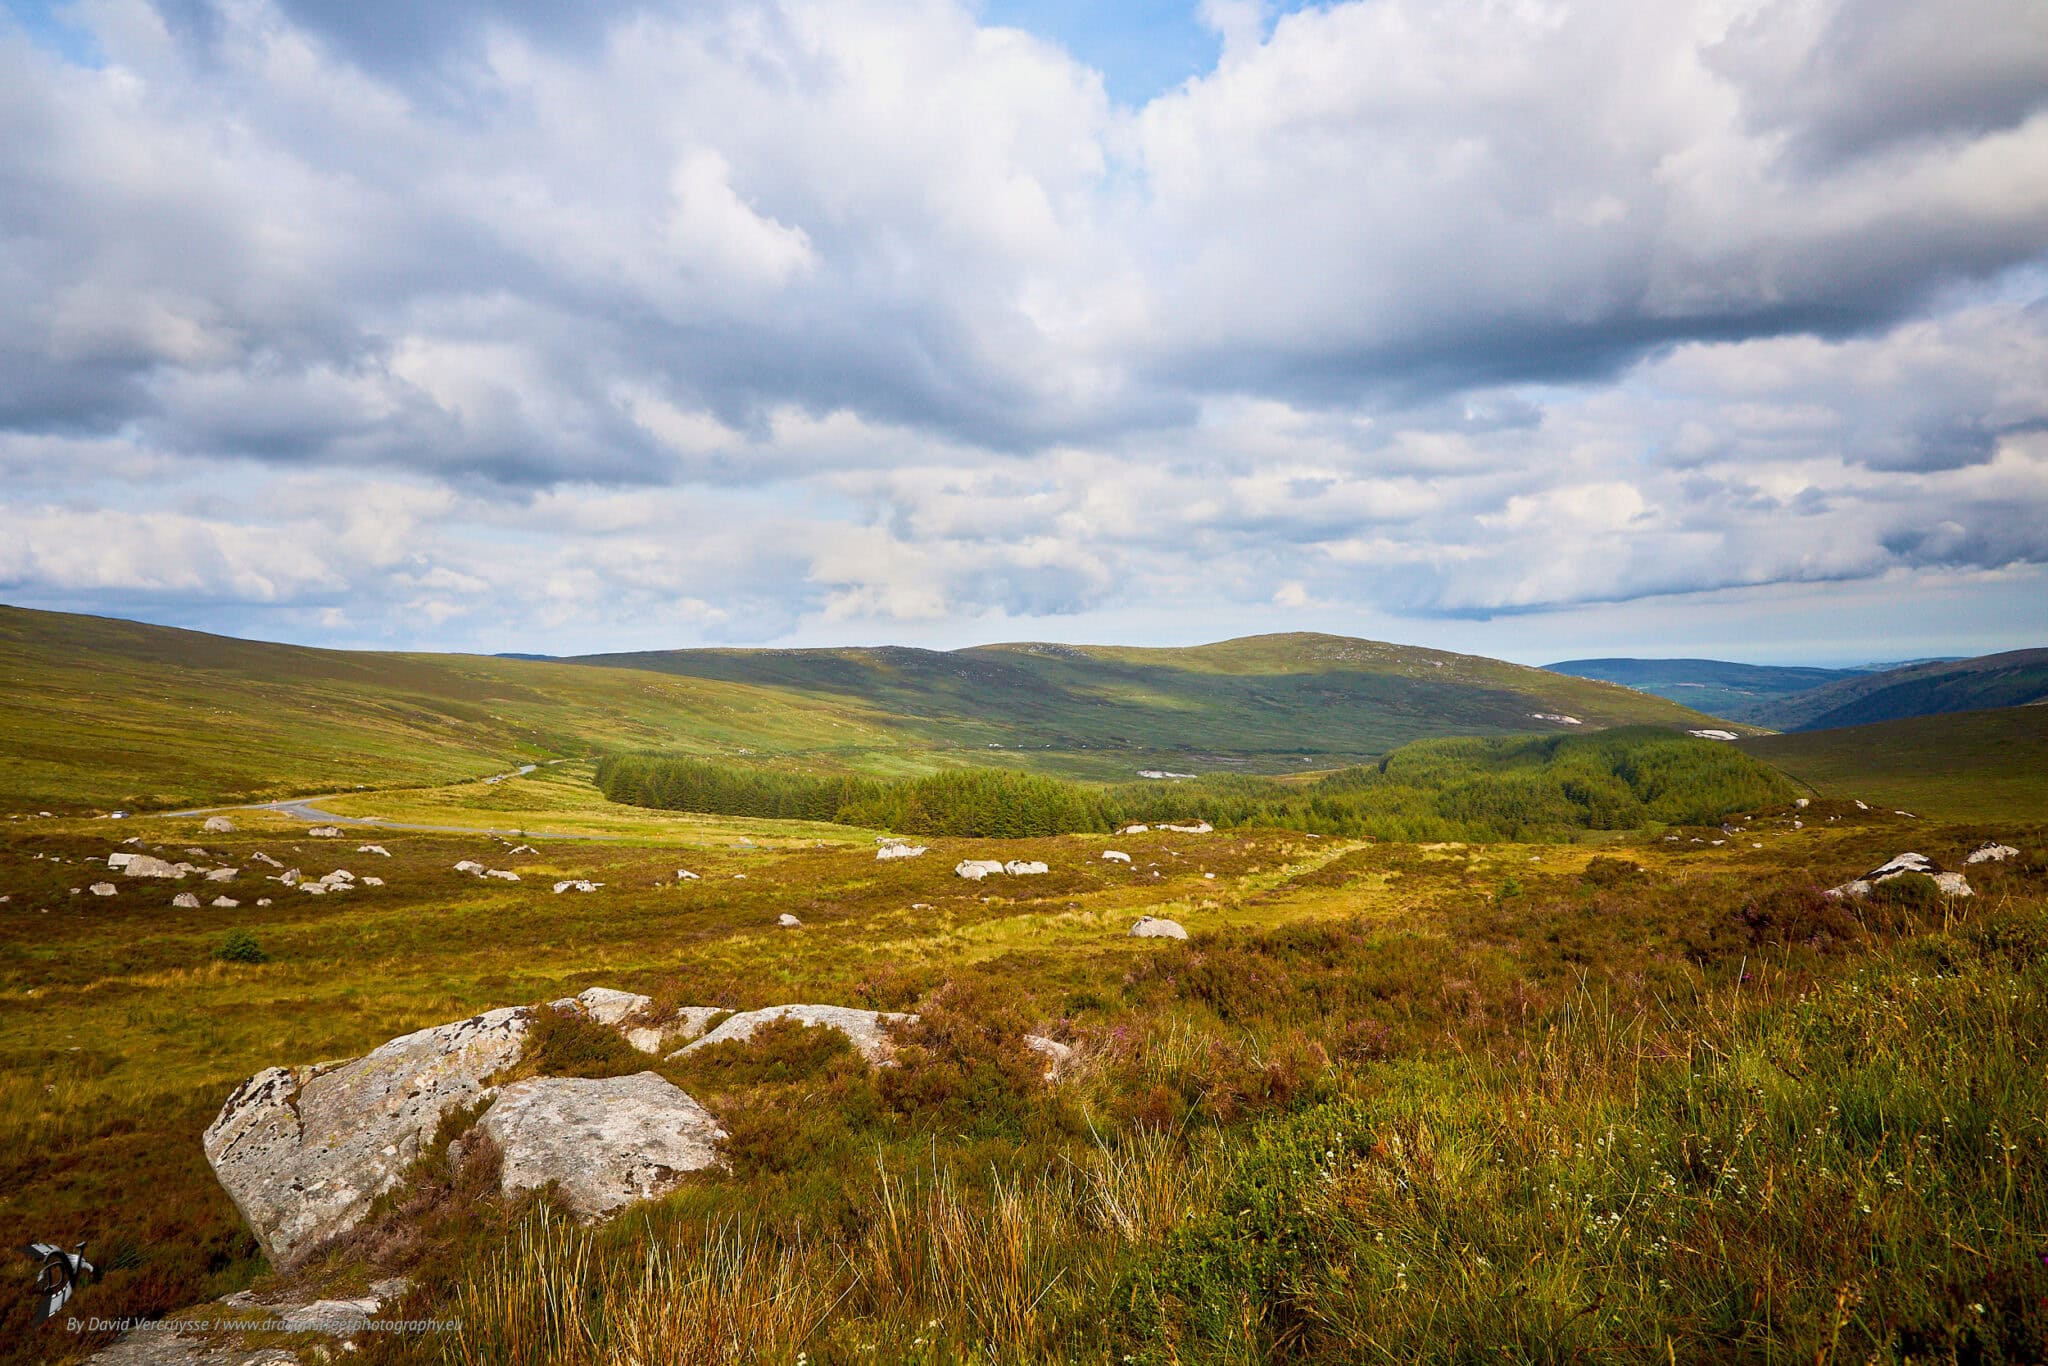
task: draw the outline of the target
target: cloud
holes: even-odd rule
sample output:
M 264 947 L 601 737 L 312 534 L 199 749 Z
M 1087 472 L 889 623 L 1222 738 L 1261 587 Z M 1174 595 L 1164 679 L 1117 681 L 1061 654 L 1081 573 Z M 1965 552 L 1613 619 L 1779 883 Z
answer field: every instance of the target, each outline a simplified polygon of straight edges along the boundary
M 2048 22 L 2029 0 L 1969 0 L 1938 16 L 1900 0 L 1350 1 L 1278 15 L 1256 0 L 1204 0 L 1197 17 L 1223 40 L 1216 67 L 1132 109 L 1060 46 L 948 0 L 334 6 L 303 0 L 91 0 L 66 12 L 91 34 L 90 66 L 0 28 L 0 587 L 17 597 L 305 610 L 309 633 L 363 631 L 382 613 L 433 640 L 662 628 L 743 641 L 1143 612 L 1199 593 L 1234 610 L 1484 617 L 1659 595 L 2011 570 L 2048 559 L 2041 467 L 2048 401 Z

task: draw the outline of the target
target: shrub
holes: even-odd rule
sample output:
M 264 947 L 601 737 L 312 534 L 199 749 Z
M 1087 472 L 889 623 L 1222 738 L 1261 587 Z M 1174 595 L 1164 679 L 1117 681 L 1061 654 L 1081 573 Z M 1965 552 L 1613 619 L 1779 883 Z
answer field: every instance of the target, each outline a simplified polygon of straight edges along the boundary
M 214 950 L 212 956 L 216 960 L 235 963 L 259 963 L 268 961 L 269 956 L 262 948 L 252 933 L 246 929 L 237 928 L 230 931 Z

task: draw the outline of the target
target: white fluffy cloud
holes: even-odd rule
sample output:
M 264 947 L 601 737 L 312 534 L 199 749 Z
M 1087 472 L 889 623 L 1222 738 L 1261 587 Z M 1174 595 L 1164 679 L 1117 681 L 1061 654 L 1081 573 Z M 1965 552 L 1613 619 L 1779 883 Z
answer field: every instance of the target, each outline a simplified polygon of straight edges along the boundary
M 81 0 L 61 11 L 99 61 L 67 60 L 0 22 L 0 583 L 9 598 L 240 623 L 260 605 L 308 638 L 496 641 L 500 648 L 881 636 L 971 639 L 1008 620 L 1126 621 L 1203 595 L 1239 623 L 1268 610 L 1347 621 L 1556 612 L 1659 595 L 2000 575 L 2048 561 L 2048 18 L 2034 0 L 1965 0 L 1936 18 L 1904 0 L 1451 0 L 1353 0 L 1271 18 L 1259 3 L 1200 3 L 1223 48 L 1215 69 L 1132 109 L 1049 38 L 985 25 L 959 0 L 721 0 L 708 4 L 313 6 L 301 0 Z

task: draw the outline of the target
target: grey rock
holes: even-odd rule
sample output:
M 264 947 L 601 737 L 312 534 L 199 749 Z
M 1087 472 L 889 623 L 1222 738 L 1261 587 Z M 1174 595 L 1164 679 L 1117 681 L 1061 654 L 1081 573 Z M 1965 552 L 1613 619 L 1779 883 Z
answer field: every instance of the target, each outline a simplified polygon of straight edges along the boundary
M 109 882 L 96 882 L 91 884 L 89 890 L 93 895 L 103 897 L 110 897 L 117 895 L 117 889 L 115 885 Z
M 2000 862 L 2019 857 L 2020 852 L 2016 847 L 1992 841 L 1986 843 L 1969 854 L 1965 859 L 1966 865 L 1973 865 L 1989 862 Z
M 1100 856 L 1102 860 L 1127 864 L 1131 863 L 1131 856 L 1125 852 L 1114 850 L 1103 850 Z
M 205 833 L 231 833 L 235 828 L 233 822 L 227 817 L 223 815 L 215 815 L 208 818 L 203 824 L 201 829 Z
M 881 861 L 919 857 L 929 852 L 927 847 L 907 844 L 899 842 L 890 842 L 882 845 L 877 849 L 876 860 Z
M 828 1027 L 841 1031 L 872 1066 L 891 1062 L 896 1048 L 886 1031 L 886 1025 L 895 1022 L 915 1023 L 916 1015 L 820 1005 L 793 1004 L 737 1013 L 678 1052 L 686 1054 L 721 1043 L 749 1041 L 760 1027 L 778 1020 L 794 1020 L 806 1027 Z
M 1049 866 L 1041 861 L 1012 860 L 1002 865 L 1007 874 L 1015 876 L 1042 875 L 1049 872 Z
M 193 909 L 199 908 L 201 904 L 196 894 L 187 892 L 177 894 L 173 899 L 173 906 L 178 908 Z
M 505 1087 L 477 1127 L 495 1141 L 503 1153 L 502 1188 L 507 1195 L 556 1183 L 564 1202 L 585 1218 L 605 1217 L 635 1202 L 656 1198 L 674 1187 L 686 1173 L 719 1165 L 716 1144 L 726 1136 L 714 1118 L 689 1095 L 652 1071 L 614 1078 L 536 1078 Z
M 225 896 L 218 896 L 210 904 L 213 908 L 224 909 L 233 909 L 238 908 L 240 903 L 236 900 Z
M 792 928 L 801 927 L 803 922 L 793 914 L 785 912 L 778 915 L 777 923 L 780 928 Z
M 599 1024 L 615 1027 L 620 1025 L 630 1016 L 653 1005 L 652 997 L 601 987 L 593 987 L 571 997 L 549 1003 L 557 1009 L 570 1009 Z
M 216 882 L 224 882 L 233 880 L 239 872 L 238 868 L 228 867 L 212 869 L 204 874 L 206 880 Z
M 308 835 L 317 838 L 339 838 L 343 833 L 339 827 L 329 825 L 325 826 L 317 826 L 309 828 Z
M 287 1267 L 318 1243 L 356 1227 L 376 1197 L 392 1187 L 433 1137 L 444 1115 L 495 1094 L 485 1079 L 518 1060 L 531 1024 L 531 1011 L 516 1006 L 400 1036 L 357 1060 L 295 1068 L 272 1067 L 238 1086 L 204 1135 L 204 1151 L 216 1175 L 274 1263 Z
M 1047 1037 L 1027 1034 L 1021 1039 L 1025 1046 L 1046 1059 L 1044 1077 L 1048 1082 L 1056 1080 L 1061 1073 L 1071 1062 L 1075 1052 L 1070 1046 Z
M 1158 918 L 1147 915 L 1140 918 L 1134 925 L 1130 932 L 1131 937 L 1152 938 L 1168 938 L 1184 940 L 1189 937 L 1185 928 L 1177 922 L 1170 919 Z
M 1915 873 L 1928 875 L 1945 896 L 1968 897 L 1975 893 L 1962 873 L 1944 871 L 1932 859 L 1916 852 L 1906 852 L 1855 879 L 1825 890 L 1824 895 L 1836 899 L 1868 897 L 1875 886 L 1891 879 Z
M 964 860 L 956 864 L 955 871 L 957 876 L 971 880 L 981 880 L 989 875 L 1004 872 L 1004 863 L 994 860 Z
M 193 870 L 189 864 L 173 864 L 165 860 L 148 855 L 134 854 L 122 867 L 123 874 L 129 877 L 145 877 L 165 879 L 180 879 Z
M 711 1020 L 723 1012 L 716 1007 L 692 1006 L 680 1008 L 672 1019 L 648 1025 L 627 1027 L 621 1032 L 625 1041 L 640 1051 L 656 1055 L 664 1054 L 702 1035 L 708 1027 Z

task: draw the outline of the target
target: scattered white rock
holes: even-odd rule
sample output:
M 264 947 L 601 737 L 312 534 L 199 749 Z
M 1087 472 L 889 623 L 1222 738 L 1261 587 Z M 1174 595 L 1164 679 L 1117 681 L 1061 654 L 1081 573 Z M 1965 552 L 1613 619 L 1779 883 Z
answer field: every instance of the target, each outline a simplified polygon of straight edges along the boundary
M 207 871 L 204 875 L 206 880 L 216 882 L 224 882 L 232 880 L 238 875 L 239 869 L 232 867 L 224 867 Z
M 1989 842 L 1970 853 L 1965 860 L 1966 866 L 1989 862 L 2002 862 L 2011 858 L 2017 858 L 2020 852 L 2016 847 L 1996 842 Z
M 895 1046 L 886 1031 L 886 1025 L 896 1022 L 914 1023 L 916 1015 L 830 1006 L 801 1004 L 777 1006 L 735 1014 L 678 1052 L 686 1054 L 721 1043 L 750 1040 L 759 1028 L 776 1020 L 794 1020 L 806 1027 L 831 1027 L 845 1034 L 872 1066 L 892 1061 Z
M 1794 806 L 1799 809 L 1807 809 L 1810 805 L 1810 799 L 1805 797 L 1799 797 L 1794 800 Z
M 453 865 L 453 870 L 475 876 L 481 876 L 486 870 L 484 865 L 473 860 L 464 859 Z
M 289 887 L 298 885 L 303 877 L 298 868 L 289 868 L 272 880 L 277 881 L 283 885 Z
M 1148 832 L 1150 828 L 1147 824 L 1131 824 L 1119 829 L 1118 834 L 1139 834 Z
M 136 855 L 131 852 L 114 852 L 107 857 L 107 865 L 110 869 L 117 870 L 125 868 L 135 859 Z
M 1583 724 L 1579 718 L 1563 714 L 1547 713 L 1531 713 L 1532 718 L 1560 724 L 1577 726 Z
M 147 855 L 135 854 L 120 869 L 127 877 L 145 877 L 165 879 L 180 879 L 195 870 L 188 864 L 173 864 L 165 860 Z
M 1041 861 L 1013 860 L 1003 864 L 1003 871 L 1014 876 L 1042 875 L 1049 872 L 1049 866 Z
M 381 845 L 371 844 L 356 847 L 356 852 L 371 854 L 388 858 L 392 856 L 387 849 Z
M 362 885 L 368 887 L 381 887 L 386 885 L 384 879 L 379 877 L 366 875 L 359 880 Z
M 1181 773 L 1155 769 L 1137 770 L 1138 777 L 1150 780 L 1179 780 L 1196 778 L 1198 775 L 1190 773 Z
M 1184 940 L 1188 938 L 1188 934 L 1184 927 L 1172 919 L 1158 918 L 1147 915 L 1141 917 L 1134 925 L 1130 932 L 1130 937 L 1153 938 L 1168 938 Z
M 508 856 L 527 855 L 537 854 L 538 850 L 532 846 L 522 844 L 507 851 Z
M 1205 820 L 1189 824 L 1177 824 L 1161 823 L 1157 828 L 1163 830 L 1168 830 L 1182 833 L 1199 834 L 1209 833 L 1213 831 L 1213 826 Z
M 802 926 L 801 920 L 793 914 L 785 913 L 779 914 L 777 922 L 778 926 L 784 928 L 793 928 Z
M 553 886 L 553 893 L 559 895 L 573 890 L 579 892 L 593 892 L 605 884 L 584 879 L 570 879 L 556 882 Z
M 114 884 L 107 882 L 97 882 L 90 885 L 89 890 L 93 895 L 103 897 L 110 897 L 117 895 L 117 889 Z
M 1823 895 L 1833 898 L 1860 898 L 1868 896 L 1876 885 L 1900 876 L 1915 873 L 1928 875 L 1945 896 L 1966 897 L 1975 894 L 1962 873 L 1942 871 L 1930 858 L 1916 852 L 1909 852 L 1897 856 L 1860 877 L 1826 890 Z
M 1863 801 L 1857 798 L 1854 802 L 1856 808 L 1860 811 L 1867 811 L 1871 808 Z
M 203 823 L 202 828 L 203 833 L 231 833 L 235 828 L 233 822 L 227 817 L 223 815 L 215 815 L 210 817 Z
M 1039 1054 L 1047 1060 L 1043 1078 L 1049 1082 L 1056 1080 L 1060 1073 L 1073 1059 L 1074 1051 L 1070 1046 L 1044 1036 L 1027 1034 L 1022 1037 L 1023 1044 L 1032 1051 Z
M 919 857 L 929 852 L 926 846 L 912 845 L 898 842 L 882 844 L 877 850 L 875 858 L 879 861 Z
M 993 860 L 963 860 L 955 866 L 955 874 L 962 878 L 979 881 L 990 875 L 1004 872 L 1004 863 Z
M 692 871 L 685 869 L 676 869 L 675 876 L 678 881 L 700 880 L 700 875 Z
M 553 1185 L 566 1204 L 585 1219 L 606 1217 L 630 1204 L 659 1197 L 675 1187 L 686 1173 L 720 1165 L 717 1146 L 727 1135 L 700 1103 L 652 1071 L 612 1078 L 534 1078 L 506 1086 L 476 1127 L 495 1142 L 503 1154 L 501 1188 L 506 1195 Z
M 339 827 L 329 825 L 325 826 L 317 826 L 309 828 L 308 835 L 317 838 L 340 838 L 343 832 Z
M 344 869 L 335 869 L 326 874 L 319 880 L 328 885 L 346 884 L 355 881 L 355 876 L 351 871 Z
M 520 875 L 513 871 L 505 870 L 486 869 L 482 876 L 489 878 L 513 882 L 521 881 Z
M 236 900 L 225 896 L 218 896 L 210 903 L 210 907 L 221 909 L 233 909 L 238 908 L 240 903 Z
M 173 906 L 186 909 L 198 909 L 201 904 L 197 895 L 189 892 L 176 894 L 173 899 Z
M 1119 862 L 1127 864 L 1131 863 L 1131 856 L 1125 852 L 1114 850 L 1103 850 L 1100 855 L 1101 859 L 1105 861 Z
M 1733 741 L 1739 738 L 1737 733 L 1721 729 L 1710 729 L 1688 730 L 1688 734 L 1695 737 L 1721 741 Z
M 275 868 L 282 868 L 283 866 L 279 861 L 264 853 L 258 852 L 251 855 L 252 861 L 260 862 Z
M 272 898 L 259 898 L 255 904 L 258 907 L 270 907 L 273 903 Z

